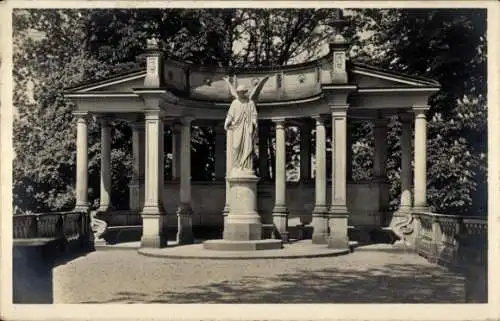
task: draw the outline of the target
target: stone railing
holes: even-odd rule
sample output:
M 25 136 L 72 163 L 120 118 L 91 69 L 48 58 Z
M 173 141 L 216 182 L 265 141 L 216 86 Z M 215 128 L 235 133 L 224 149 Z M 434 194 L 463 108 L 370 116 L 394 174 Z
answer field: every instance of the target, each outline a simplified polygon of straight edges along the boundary
M 84 249 L 91 246 L 91 236 L 90 217 L 88 212 L 70 211 L 68 212 L 57 212 L 17 215 L 13 216 L 13 232 L 14 246 L 42 246 L 56 244 L 64 249 L 72 248 Z
M 414 213 L 415 235 L 415 248 L 417 252 L 432 262 L 447 265 L 457 266 L 465 264 L 483 265 L 487 260 L 487 223 L 486 218 L 478 217 L 469 217 L 446 215 L 431 213 Z
M 482 303 L 487 301 L 487 278 L 488 252 L 487 221 L 486 217 L 475 217 L 444 215 L 432 213 L 413 213 L 413 237 L 415 249 L 418 254 L 424 257 L 430 262 L 445 266 L 462 274 L 465 278 L 465 285 L 467 302 Z

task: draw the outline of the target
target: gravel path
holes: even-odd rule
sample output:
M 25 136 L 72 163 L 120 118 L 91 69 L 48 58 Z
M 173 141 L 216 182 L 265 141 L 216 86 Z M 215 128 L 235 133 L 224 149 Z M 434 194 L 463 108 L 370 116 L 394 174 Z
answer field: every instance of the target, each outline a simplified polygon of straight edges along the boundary
M 376 245 L 357 249 L 354 253 L 340 257 L 284 260 L 278 259 L 239 261 L 219 260 L 167 259 L 144 257 L 131 250 L 97 251 L 53 268 L 53 303 L 387 303 L 447 303 L 464 302 L 464 279 L 436 265 L 429 264 L 425 259 L 413 254 L 393 249 L 386 245 Z

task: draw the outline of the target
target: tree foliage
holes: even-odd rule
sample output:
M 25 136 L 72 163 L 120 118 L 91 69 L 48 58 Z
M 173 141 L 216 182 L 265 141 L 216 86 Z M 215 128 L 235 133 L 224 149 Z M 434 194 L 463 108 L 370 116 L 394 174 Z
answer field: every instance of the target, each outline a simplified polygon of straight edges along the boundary
M 424 76 L 439 81 L 442 87 L 440 92 L 433 97 L 430 102 L 431 108 L 428 115 L 428 201 L 437 211 L 458 214 L 484 214 L 484 203 L 486 199 L 486 171 L 485 156 L 487 143 L 486 130 L 486 10 L 456 9 L 392 9 L 384 10 L 364 9 L 357 10 L 354 16 L 359 18 L 358 27 L 365 32 L 369 31 L 372 35 L 364 39 L 354 38 L 357 43 L 353 50 L 357 58 L 362 61 L 368 61 L 381 67 L 418 76 Z M 393 200 L 397 200 L 398 184 L 397 179 L 393 184 Z M 397 162 L 400 157 L 392 152 L 389 157 L 389 164 Z
M 322 9 L 134 9 L 64 10 L 45 9 L 41 10 L 18 10 L 14 12 L 14 101 L 17 113 L 14 129 L 14 146 L 16 154 L 14 165 L 14 200 L 19 209 L 37 211 L 70 208 L 74 203 L 75 128 L 71 112 L 74 106 L 62 97 L 62 89 L 85 80 L 95 80 L 139 66 L 144 63 L 140 58 L 147 38 L 155 35 L 168 56 L 197 63 L 227 66 L 282 65 L 311 59 L 324 51 L 337 17 L 337 11 Z M 485 11 L 459 9 L 357 9 L 345 11 L 346 26 L 342 32 L 352 43 L 351 54 L 354 59 L 387 69 L 437 79 L 442 85 L 442 90 L 432 98 L 428 119 L 428 181 L 429 201 L 439 211 L 461 214 L 480 212 L 486 198 L 486 64 Z M 113 186 L 127 186 L 131 163 L 130 129 L 124 122 L 113 125 Z M 193 179 L 213 179 L 213 129 L 195 127 L 193 131 Z M 354 141 L 354 179 L 367 179 L 371 177 L 373 142 L 371 123 L 357 125 Z M 389 143 L 388 176 L 391 181 L 392 206 L 396 207 L 398 202 L 400 155 L 399 142 L 400 124 L 395 118 L 389 125 Z M 93 120 L 89 128 L 89 196 L 94 205 L 99 201 L 99 127 Z M 290 128 L 287 132 L 287 157 L 291 171 L 298 166 L 298 131 Z M 126 206 L 128 196 L 126 187 L 112 192 L 113 203 L 119 207 Z M 274 143 L 271 134 L 268 143 Z M 166 166 L 171 166 L 167 156 Z

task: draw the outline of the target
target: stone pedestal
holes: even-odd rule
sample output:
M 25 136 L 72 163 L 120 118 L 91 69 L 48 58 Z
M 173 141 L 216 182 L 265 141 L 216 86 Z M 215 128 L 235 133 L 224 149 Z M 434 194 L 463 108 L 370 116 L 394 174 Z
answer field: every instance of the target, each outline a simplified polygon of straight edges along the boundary
M 259 179 L 251 170 L 245 171 L 233 169 L 229 178 L 230 188 L 230 210 L 227 216 L 222 240 L 213 240 L 204 242 L 204 248 L 212 250 L 254 250 L 277 249 L 283 248 L 281 240 L 267 240 L 264 243 L 261 239 L 262 231 L 262 226 L 260 218 L 256 210 L 257 206 L 257 183 Z
M 224 239 L 236 241 L 249 240 L 261 240 L 261 223 L 259 215 L 256 211 L 257 201 L 257 183 L 259 179 L 252 171 L 243 171 L 233 170 L 229 179 L 230 185 L 230 204 L 232 205 L 228 214 L 226 222 L 227 224 L 224 231 Z
M 348 231 L 348 218 L 347 209 L 337 208 L 339 209 L 331 209 L 328 222 L 330 231 L 330 235 L 328 239 L 328 248 L 341 249 L 345 249 L 349 248 Z M 333 210 L 337 213 L 332 213 Z

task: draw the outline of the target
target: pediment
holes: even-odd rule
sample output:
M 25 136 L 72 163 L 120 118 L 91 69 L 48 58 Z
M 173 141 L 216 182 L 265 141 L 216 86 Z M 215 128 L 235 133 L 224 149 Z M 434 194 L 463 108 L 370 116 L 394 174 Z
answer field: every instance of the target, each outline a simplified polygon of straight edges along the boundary
M 99 81 L 84 83 L 76 87 L 66 89 L 65 92 L 78 93 L 100 93 L 104 92 L 113 93 L 132 93 L 134 88 L 139 88 L 143 87 L 146 70 L 137 70 L 139 71 L 134 71 L 124 74 L 118 75 Z
M 439 83 L 433 80 L 416 77 L 393 72 L 362 64 L 358 64 L 354 63 L 352 66 L 350 71 L 351 77 L 350 81 L 356 84 L 359 89 L 379 89 L 402 88 L 417 88 L 440 87 Z

